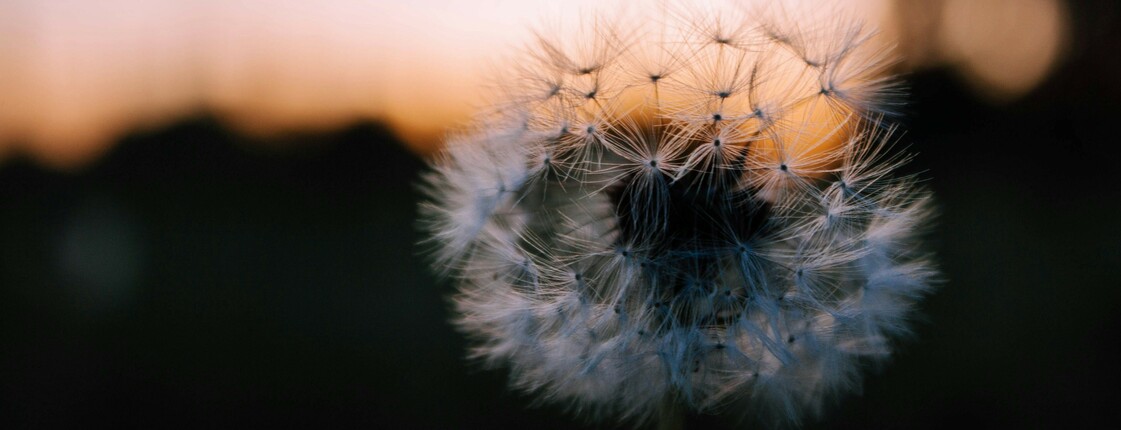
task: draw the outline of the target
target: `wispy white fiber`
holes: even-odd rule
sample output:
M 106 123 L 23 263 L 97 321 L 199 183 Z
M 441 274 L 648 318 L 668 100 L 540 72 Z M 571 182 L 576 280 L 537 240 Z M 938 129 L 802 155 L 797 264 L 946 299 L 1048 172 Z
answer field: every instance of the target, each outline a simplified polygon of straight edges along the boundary
M 872 32 L 838 10 L 804 16 L 778 7 L 700 8 L 666 3 L 643 19 L 594 19 L 574 33 L 548 28 L 497 79 L 496 98 L 471 128 L 453 136 L 427 176 L 421 214 L 434 267 L 457 284 L 455 323 L 474 341 L 471 356 L 510 370 L 512 385 L 590 417 L 642 423 L 664 418 L 669 411 L 754 414 L 772 423 L 791 424 L 819 413 L 825 401 L 860 387 L 860 369 L 889 357 L 895 340 L 907 334 L 910 310 L 929 290 L 939 275 L 919 242 L 933 212 L 929 197 L 915 178 L 895 173 L 910 157 L 892 146 L 899 138 L 890 120 L 897 112 L 899 88 L 884 70 L 895 58 L 869 42 Z

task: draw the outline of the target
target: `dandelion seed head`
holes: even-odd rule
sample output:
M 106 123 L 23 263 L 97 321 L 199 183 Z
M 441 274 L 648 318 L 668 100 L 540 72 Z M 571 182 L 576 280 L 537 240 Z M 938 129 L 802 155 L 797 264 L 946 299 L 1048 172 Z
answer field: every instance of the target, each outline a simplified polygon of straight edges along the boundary
M 421 214 L 435 268 L 456 282 L 456 324 L 475 342 L 470 355 L 489 365 L 509 368 L 512 386 L 592 417 L 650 421 L 670 410 L 720 412 L 749 410 L 787 424 L 820 412 L 824 401 L 859 387 L 861 364 L 888 358 L 895 339 L 906 334 L 909 310 L 929 291 L 938 274 L 920 244 L 921 232 L 932 214 L 930 198 L 914 178 L 894 173 L 910 158 L 893 150 L 898 87 L 884 69 L 894 57 L 870 42 L 870 30 L 841 12 L 805 17 L 780 8 L 699 9 L 674 2 L 645 19 L 594 19 L 577 32 L 541 31 L 515 66 L 505 68 L 494 101 L 473 126 L 454 135 L 426 178 Z

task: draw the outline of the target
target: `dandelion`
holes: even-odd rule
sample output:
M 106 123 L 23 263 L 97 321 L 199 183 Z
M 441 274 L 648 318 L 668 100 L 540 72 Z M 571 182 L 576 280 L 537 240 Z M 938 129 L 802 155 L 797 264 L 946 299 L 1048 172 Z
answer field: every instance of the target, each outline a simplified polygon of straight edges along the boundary
M 859 387 L 861 368 L 889 357 L 893 340 L 906 334 L 909 309 L 928 292 L 937 274 L 918 240 L 931 214 L 930 198 L 913 177 L 894 173 L 909 159 L 893 150 L 898 87 L 885 73 L 892 56 L 869 43 L 869 32 L 852 19 L 791 19 L 792 14 L 774 10 L 694 11 L 675 9 L 627 28 L 596 22 L 576 41 L 543 32 L 502 79 L 499 100 L 472 127 L 450 138 L 424 182 L 430 199 L 420 206 L 435 268 L 456 281 L 456 324 L 475 341 L 471 355 L 490 365 L 509 367 L 513 386 L 592 417 L 626 419 L 639 423 L 665 418 L 678 411 L 715 412 L 753 411 L 781 423 L 796 423 L 805 416 L 818 414 L 825 400 Z

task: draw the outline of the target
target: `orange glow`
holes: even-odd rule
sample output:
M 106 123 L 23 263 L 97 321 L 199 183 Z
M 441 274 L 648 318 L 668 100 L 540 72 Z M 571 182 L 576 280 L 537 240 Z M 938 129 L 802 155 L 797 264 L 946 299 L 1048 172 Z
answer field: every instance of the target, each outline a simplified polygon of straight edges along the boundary
M 951 0 L 946 3 L 942 18 L 942 48 L 950 61 L 962 63 L 961 71 L 970 83 L 981 92 L 997 100 L 1015 98 L 1033 88 L 1046 76 L 1055 63 L 1065 41 L 1067 20 L 1064 4 L 1056 0 L 993 0 L 981 2 L 973 0 Z
M 885 27 L 888 39 L 899 40 L 906 67 L 913 68 L 947 66 L 953 69 L 981 96 L 992 102 L 1007 102 L 1019 98 L 1043 82 L 1061 59 L 1070 35 L 1070 18 L 1063 0 L 931 0 L 918 2 L 896 1 L 893 5 L 892 25 Z
M 297 0 L 253 1 L 104 0 L 95 2 L 56 0 L 17 0 L 0 3 L 0 116 L 0 157 L 20 150 L 53 167 L 75 167 L 105 151 L 111 140 L 133 127 L 154 126 L 197 111 L 214 112 L 244 131 L 267 134 L 295 129 L 326 128 L 359 119 L 380 119 L 394 125 L 413 148 L 423 152 L 435 146 L 444 128 L 463 120 L 479 105 L 479 84 L 490 60 L 527 37 L 527 21 L 544 13 L 540 4 L 423 0 L 408 2 L 373 2 L 355 1 L 309 2 Z
M 851 112 L 842 112 L 826 104 L 824 100 L 818 99 L 794 108 L 779 120 L 780 125 L 775 136 L 767 137 L 754 143 L 756 163 L 762 166 L 772 166 L 794 161 L 798 164 L 793 167 L 800 176 L 819 177 L 837 167 L 840 161 L 839 149 L 851 137 L 859 118 L 853 117 Z
M 363 118 L 387 121 L 420 153 L 437 148 L 445 130 L 460 124 L 487 102 L 486 78 L 502 58 L 531 39 L 531 26 L 547 21 L 573 19 L 594 10 L 648 7 L 640 2 L 603 6 L 594 0 L 490 1 L 419 0 L 403 2 L 268 0 L 98 0 L 10 0 L 0 4 L 0 160 L 20 152 L 57 168 L 76 168 L 105 152 L 112 141 L 131 128 L 156 126 L 196 112 L 212 112 L 245 132 L 269 134 L 298 129 L 325 129 Z M 1004 26 L 1000 33 L 947 33 L 947 43 L 968 66 L 966 73 L 996 91 L 1023 91 L 1045 76 L 1061 40 L 1064 11 L 1056 0 L 1029 0 L 1038 7 L 1017 15 L 1029 28 Z M 883 25 L 887 0 L 862 0 L 859 7 L 872 26 Z M 1020 47 L 995 54 L 987 46 L 1004 46 L 1011 35 L 1045 48 L 1026 57 Z M 958 8 L 945 9 L 962 28 L 987 28 L 974 20 L 958 17 Z M 798 13 L 821 5 L 807 0 L 789 0 L 788 9 Z

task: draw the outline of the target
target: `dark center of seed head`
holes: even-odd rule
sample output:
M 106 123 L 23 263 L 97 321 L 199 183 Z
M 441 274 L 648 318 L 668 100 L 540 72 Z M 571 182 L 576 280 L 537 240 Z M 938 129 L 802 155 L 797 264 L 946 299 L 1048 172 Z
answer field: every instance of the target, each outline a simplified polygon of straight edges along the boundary
M 735 191 L 730 187 L 724 187 L 725 181 L 712 181 L 712 175 L 740 175 L 740 171 L 713 171 L 687 170 L 663 181 L 651 181 L 649 175 L 654 174 L 662 160 L 650 155 L 638 165 L 646 168 L 624 178 L 605 190 L 618 218 L 619 235 L 616 241 L 616 255 L 629 259 L 625 245 L 635 242 L 660 260 L 654 264 L 639 260 L 644 271 L 659 277 L 658 283 L 673 291 L 685 291 L 690 283 L 677 270 L 660 270 L 656 267 L 676 267 L 687 264 L 705 266 L 719 264 L 727 250 L 718 246 L 698 250 L 698 244 L 710 244 L 727 243 L 729 232 L 738 237 L 752 237 L 761 233 L 769 224 L 765 222 L 770 216 L 769 206 L 765 203 L 753 204 L 728 204 Z M 709 143 L 722 149 L 725 143 L 723 137 L 712 136 Z M 747 246 L 739 251 L 746 257 Z M 656 192 L 658 198 L 650 198 L 652 192 Z M 729 298 L 737 295 L 733 290 Z

